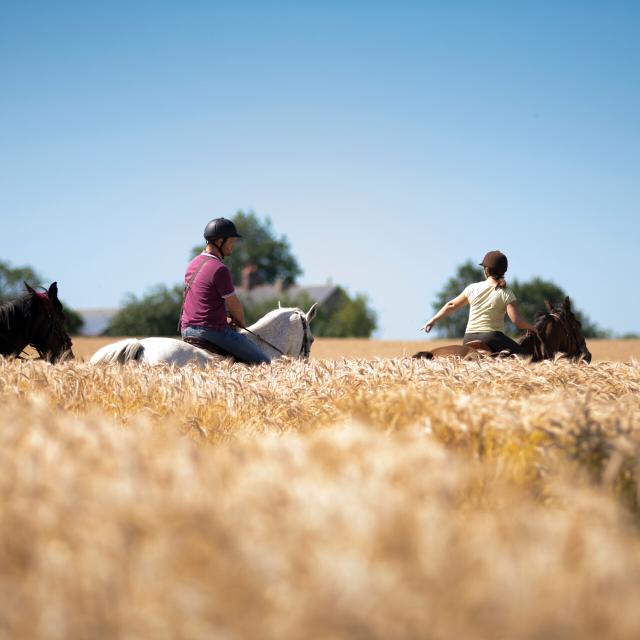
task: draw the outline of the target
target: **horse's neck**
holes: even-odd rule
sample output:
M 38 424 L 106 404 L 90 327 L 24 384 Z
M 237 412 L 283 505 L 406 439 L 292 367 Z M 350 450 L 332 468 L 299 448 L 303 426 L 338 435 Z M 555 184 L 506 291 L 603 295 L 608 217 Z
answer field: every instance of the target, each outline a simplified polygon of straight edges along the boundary
M 0 354 L 5 355 L 19 354 L 29 343 L 28 331 L 27 330 L 28 319 L 24 309 L 24 301 L 20 300 L 6 303 L 0 305 Z
M 522 354 L 532 356 L 533 361 L 538 361 L 550 358 L 554 355 L 548 351 L 548 347 L 543 343 L 541 339 L 532 334 L 528 334 L 519 342 L 522 349 Z
M 251 332 L 243 332 L 245 336 L 253 342 L 263 351 L 273 358 L 281 357 L 283 354 L 272 348 L 267 342 L 276 347 L 286 355 L 291 355 L 290 350 L 291 337 L 290 332 L 289 314 L 280 314 L 264 322 L 262 318 L 248 328 Z

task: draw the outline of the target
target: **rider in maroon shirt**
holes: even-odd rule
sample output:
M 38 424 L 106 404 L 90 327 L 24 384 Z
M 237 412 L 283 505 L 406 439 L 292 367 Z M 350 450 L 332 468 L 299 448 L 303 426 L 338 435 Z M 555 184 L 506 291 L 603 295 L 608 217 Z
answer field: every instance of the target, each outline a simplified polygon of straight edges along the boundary
M 227 323 L 227 311 L 236 326 L 245 327 L 245 319 L 242 305 L 235 292 L 230 272 L 224 263 L 224 258 L 231 255 L 237 238 L 241 238 L 233 222 L 224 218 L 217 218 L 207 224 L 204 234 L 207 244 L 203 252 L 192 260 L 188 266 L 185 275 L 185 296 L 180 325 L 182 337 L 195 337 L 209 341 L 235 357 L 239 361 L 251 364 L 269 363 L 270 359 L 261 349 L 244 335 L 233 330 Z

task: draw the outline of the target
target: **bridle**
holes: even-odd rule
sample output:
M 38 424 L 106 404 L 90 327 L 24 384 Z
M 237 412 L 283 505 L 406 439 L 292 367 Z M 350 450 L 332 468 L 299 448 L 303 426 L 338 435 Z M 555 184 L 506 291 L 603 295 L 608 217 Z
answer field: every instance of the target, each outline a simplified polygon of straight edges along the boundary
M 303 331 L 303 338 L 300 352 L 297 358 L 308 358 L 310 354 L 311 345 L 311 341 L 309 335 L 308 325 L 308 321 L 305 314 L 301 312 L 297 312 L 301 320 Z
M 72 341 L 57 319 L 53 310 L 53 306 L 50 299 L 46 296 L 39 296 L 46 302 L 45 306 L 47 314 L 44 322 L 48 323 L 45 329 L 46 333 L 51 333 L 57 338 L 63 347 L 61 353 L 71 350 L 72 345 Z M 36 350 L 41 358 L 45 358 L 47 351 L 43 352 L 37 345 L 30 343 Z
M 569 357 L 575 357 L 581 354 L 580 342 L 576 336 L 575 331 L 566 315 L 563 311 L 550 310 L 539 323 L 537 333 L 533 333 L 534 339 L 534 358 L 542 360 L 553 357 L 557 352 L 550 348 L 545 341 L 544 334 L 544 330 L 550 321 L 557 321 L 563 330 L 567 339 L 567 348 L 566 352 Z
M 576 334 L 576 331 L 569 319 L 566 313 L 555 312 L 551 311 L 549 315 L 558 320 L 565 333 L 567 340 L 567 352 L 570 357 L 579 356 L 582 352 L 580 342 Z
M 44 328 L 45 334 L 52 333 L 59 341 L 62 346 L 61 354 L 71 349 L 72 344 L 71 339 L 61 325 L 55 316 L 53 308 L 53 304 L 49 298 L 45 293 L 35 293 L 39 300 L 44 304 L 45 316 L 41 321 L 36 324 L 31 333 L 32 337 Z M 37 351 L 39 356 L 45 361 L 48 352 L 42 349 L 32 341 L 27 343 Z M 23 348 L 18 356 L 19 358 L 24 350 Z

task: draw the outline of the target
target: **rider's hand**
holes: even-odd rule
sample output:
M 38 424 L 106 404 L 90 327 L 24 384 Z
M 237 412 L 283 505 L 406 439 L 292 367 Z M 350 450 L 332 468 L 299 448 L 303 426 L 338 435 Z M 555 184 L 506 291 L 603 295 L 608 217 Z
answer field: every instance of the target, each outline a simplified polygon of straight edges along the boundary
M 424 331 L 425 333 L 429 333 L 433 327 L 435 323 L 433 322 L 427 322 L 421 327 L 420 331 Z

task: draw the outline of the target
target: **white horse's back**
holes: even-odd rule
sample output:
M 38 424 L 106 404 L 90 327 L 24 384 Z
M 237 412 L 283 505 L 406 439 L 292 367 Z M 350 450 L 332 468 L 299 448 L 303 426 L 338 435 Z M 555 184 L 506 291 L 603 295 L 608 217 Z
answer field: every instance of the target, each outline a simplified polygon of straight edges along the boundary
M 152 365 L 164 363 L 180 367 L 191 363 L 203 366 L 215 359 L 214 355 L 177 339 L 160 337 L 151 337 L 140 340 L 132 338 L 123 340 L 103 347 L 94 354 L 89 361 L 93 364 L 107 364 L 118 363 L 122 364 L 133 361 Z
M 133 338 L 129 338 L 110 344 L 104 346 L 94 353 L 90 360 L 90 364 L 107 364 L 122 363 L 137 359 L 143 347 L 141 341 Z

